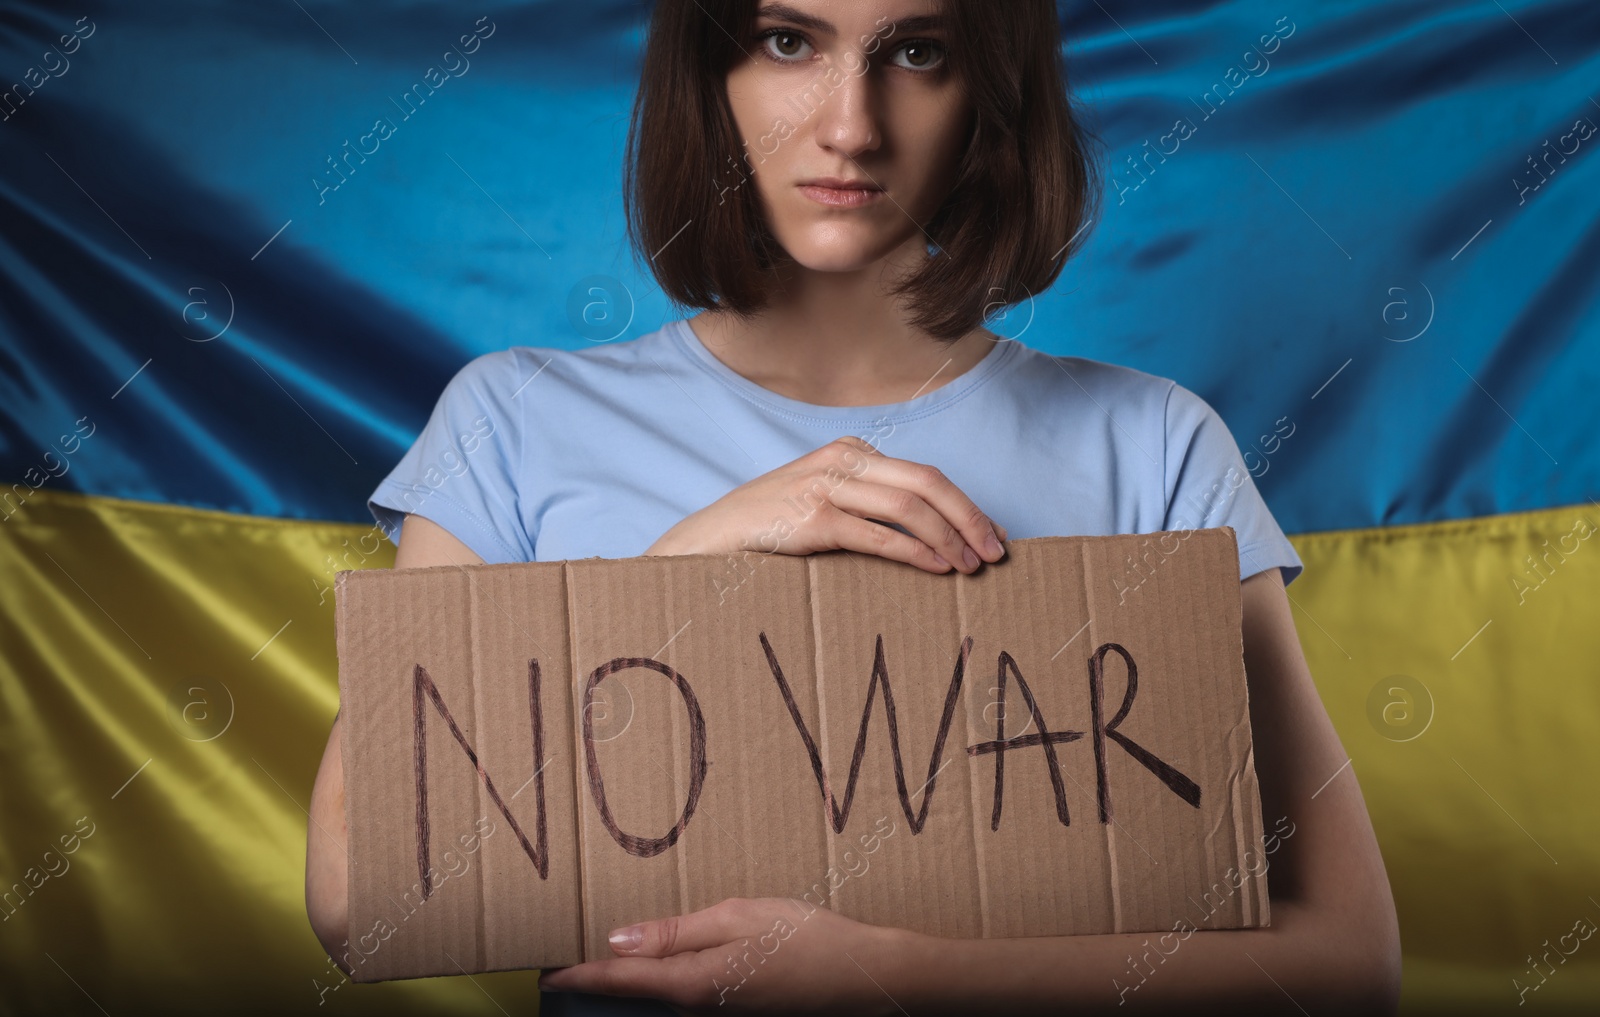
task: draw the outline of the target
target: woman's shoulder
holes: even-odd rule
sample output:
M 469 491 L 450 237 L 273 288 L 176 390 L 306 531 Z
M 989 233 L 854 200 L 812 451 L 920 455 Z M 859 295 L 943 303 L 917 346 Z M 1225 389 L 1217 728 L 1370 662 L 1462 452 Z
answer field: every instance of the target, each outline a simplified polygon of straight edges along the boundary
M 1112 362 L 1081 356 L 1055 355 L 1025 346 L 1016 352 L 1017 369 L 1009 373 L 1012 389 L 1009 395 L 1028 406 L 1064 416 L 1065 426 L 1075 426 L 1093 418 L 1142 443 L 1144 437 L 1174 449 L 1186 449 L 1198 441 L 1232 443 L 1232 434 L 1221 415 L 1206 398 L 1171 377 Z
M 1152 411 L 1164 415 L 1171 400 L 1199 398 L 1171 378 L 1129 366 L 1084 356 L 1051 354 L 1018 342 L 1017 367 L 1011 374 L 1014 383 L 1028 386 L 1053 399 L 1066 399 L 1078 405 L 1090 400 L 1089 405 L 1113 414 L 1118 410 L 1145 415 Z
M 608 388 L 662 356 L 661 348 L 669 339 L 667 326 L 631 339 L 587 343 L 583 347 L 568 348 L 537 345 L 515 345 L 477 355 L 460 368 L 450 383 L 451 387 L 468 387 L 507 398 L 516 396 L 542 380 L 567 387 Z

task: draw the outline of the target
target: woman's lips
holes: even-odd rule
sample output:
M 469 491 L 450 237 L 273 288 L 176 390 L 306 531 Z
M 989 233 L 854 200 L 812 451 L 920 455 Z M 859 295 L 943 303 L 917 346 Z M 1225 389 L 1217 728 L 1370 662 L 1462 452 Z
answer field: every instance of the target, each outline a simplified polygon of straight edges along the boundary
M 884 191 L 859 188 L 837 188 L 813 185 L 802 185 L 798 189 L 809 198 L 818 203 L 834 207 L 851 208 L 867 205 L 883 197 Z

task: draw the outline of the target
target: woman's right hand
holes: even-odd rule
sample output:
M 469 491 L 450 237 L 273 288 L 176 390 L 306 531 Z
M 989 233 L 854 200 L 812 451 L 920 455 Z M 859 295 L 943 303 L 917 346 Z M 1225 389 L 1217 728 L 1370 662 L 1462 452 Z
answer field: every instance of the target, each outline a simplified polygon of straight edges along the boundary
M 1005 529 L 994 522 L 936 467 L 886 456 L 860 437 L 846 435 L 738 487 L 714 503 L 680 521 L 646 550 L 645 555 L 718 554 L 760 551 L 802 555 L 844 548 L 904 562 L 937 574 L 954 569 L 968 574 L 1004 556 Z M 911 534 L 904 533 L 874 519 L 898 524 Z

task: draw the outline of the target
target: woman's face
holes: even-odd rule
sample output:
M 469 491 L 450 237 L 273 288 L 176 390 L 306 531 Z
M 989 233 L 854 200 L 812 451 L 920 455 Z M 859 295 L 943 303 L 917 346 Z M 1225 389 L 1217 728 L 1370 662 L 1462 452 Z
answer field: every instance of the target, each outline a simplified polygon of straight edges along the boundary
M 961 87 L 947 64 L 948 33 L 937 24 L 940 0 L 756 0 L 757 12 L 750 38 L 741 41 L 746 52 L 726 78 L 729 103 L 746 148 L 742 158 L 729 158 L 721 188 L 756 185 L 769 228 L 795 262 L 817 271 L 853 271 L 869 265 L 915 240 L 919 249 L 929 241 L 923 231 L 953 186 L 956 164 L 971 134 L 972 116 Z M 864 185 L 865 191 L 810 185 L 815 181 Z

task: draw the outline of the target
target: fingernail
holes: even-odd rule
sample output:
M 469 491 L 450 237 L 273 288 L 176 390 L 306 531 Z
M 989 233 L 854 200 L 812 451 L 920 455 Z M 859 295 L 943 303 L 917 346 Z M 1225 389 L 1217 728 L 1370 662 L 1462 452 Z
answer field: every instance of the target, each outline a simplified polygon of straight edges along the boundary
M 614 951 L 630 951 L 638 949 L 643 939 L 643 926 L 636 925 L 613 931 L 608 938 L 610 945 Z
M 936 552 L 934 554 L 934 560 L 936 564 L 943 568 L 947 568 L 950 567 L 950 563 Z
M 1003 548 L 996 534 L 992 530 L 985 542 L 987 553 L 996 559 L 1003 554 Z
M 974 551 L 969 547 L 965 547 L 963 551 L 963 558 L 968 569 L 975 569 L 980 565 L 980 560 Z

